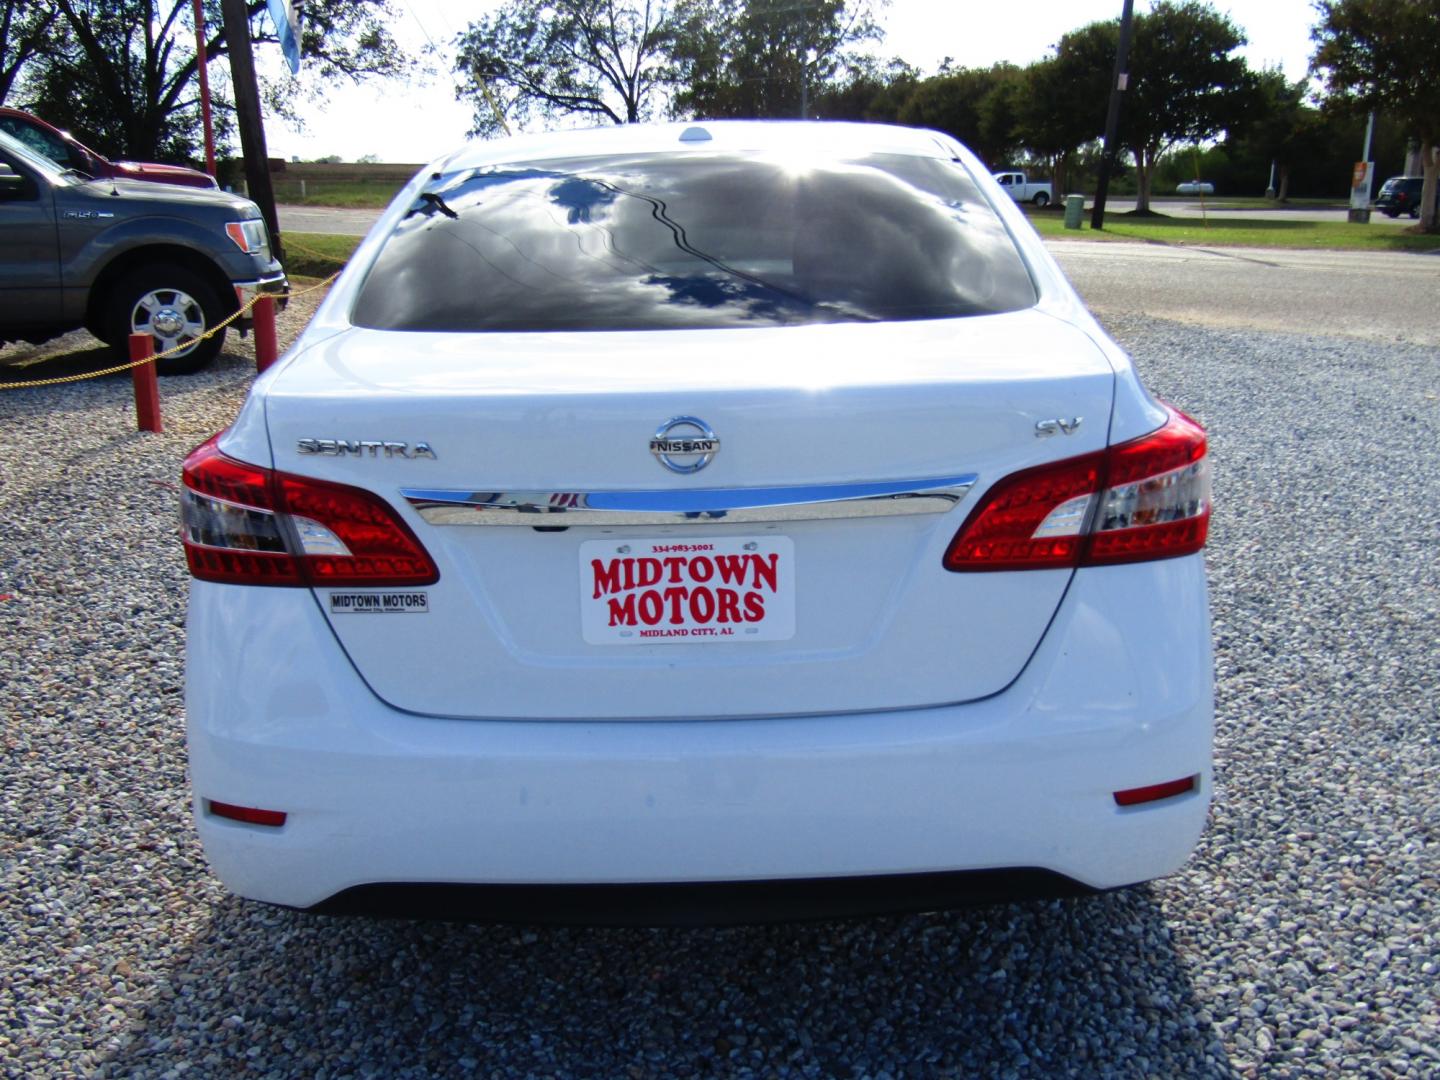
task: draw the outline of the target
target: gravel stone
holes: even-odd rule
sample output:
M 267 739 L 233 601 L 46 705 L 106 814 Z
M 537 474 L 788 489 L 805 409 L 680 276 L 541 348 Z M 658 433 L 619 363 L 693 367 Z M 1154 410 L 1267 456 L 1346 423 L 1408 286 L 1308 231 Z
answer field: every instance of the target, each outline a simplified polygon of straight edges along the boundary
M 10 646 L 0 658 L 5 762 L 0 787 L 0 1073 L 16 1077 L 970 1077 L 1432 1077 L 1440 1066 L 1440 1006 L 1437 1002 L 1440 768 L 1440 566 L 1437 362 L 1433 349 L 1322 336 L 1227 331 L 1112 313 L 1106 321 L 1157 391 L 1211 428 L 1217 505 L 1209 551 L 1217 669 L 1217 791 L 1211 822 L 1192 861 L 1170 879 L 1090 898 L 857 921 L 720 929 L 526 929 L 314 917 L 232 898 L 208 873 L 190 821 L 183 739 L 182 659 L 186 575 L 174 524 L 179 464 L 187 450 L 232 419 L 254 370 L 246 348 L 232 344 L 209 373 L 161 380 L 166 434 L 136 434 L 127 377 L 0 393 L 0 607 Z M 288 334 L 309 312 L 303 300 L 282 317 Z

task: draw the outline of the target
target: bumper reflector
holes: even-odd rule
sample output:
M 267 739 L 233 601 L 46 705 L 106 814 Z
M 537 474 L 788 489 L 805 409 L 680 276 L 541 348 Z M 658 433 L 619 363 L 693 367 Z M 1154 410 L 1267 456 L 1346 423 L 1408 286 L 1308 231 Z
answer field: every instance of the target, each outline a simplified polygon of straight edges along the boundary
M 250 824 L 274 827 L 283 826 L 288 818 L 285 812 L 238 806 L 207 799 L 207 805 L 210 813 L 216 816 Z
M 1148 803 L 1166 799 L 1193 791 L 1198 787 L 1199 777 L 1197 775 L 1181 779 L 1138 788 L 1115 792 L 1114 799 L 1117 805 L 1124 807 Z

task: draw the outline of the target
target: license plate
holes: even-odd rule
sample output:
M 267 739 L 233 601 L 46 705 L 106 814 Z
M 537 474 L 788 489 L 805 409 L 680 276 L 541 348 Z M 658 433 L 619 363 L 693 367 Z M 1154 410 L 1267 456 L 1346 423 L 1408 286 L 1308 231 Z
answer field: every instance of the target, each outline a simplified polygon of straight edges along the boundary
M 794 637 L 795 558 L 793 541 L 786 536 L 713 539 L 665 539 L 589 541 L 580 547 L 581 623 L 585 642 L 598 645 L 632 645 L 674 643 L 745 642 L 786 640 Z

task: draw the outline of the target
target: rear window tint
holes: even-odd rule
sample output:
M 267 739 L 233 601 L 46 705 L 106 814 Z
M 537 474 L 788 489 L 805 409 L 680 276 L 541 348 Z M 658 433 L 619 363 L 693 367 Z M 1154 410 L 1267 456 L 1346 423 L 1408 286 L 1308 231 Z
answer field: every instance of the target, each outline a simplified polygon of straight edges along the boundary
M 960 165 L 946 160 L 897 155 L 828 162 L 717 154 L 664 154 L 503 165 L 466 170 L 433 180 L 386 241 L 359 293 L 351 319 L 362 327 L 415 331 L 538 331 L 705 328 L 941 318 L 1005 312 L 1035 304 L 1033 283 L 1008 233 Z

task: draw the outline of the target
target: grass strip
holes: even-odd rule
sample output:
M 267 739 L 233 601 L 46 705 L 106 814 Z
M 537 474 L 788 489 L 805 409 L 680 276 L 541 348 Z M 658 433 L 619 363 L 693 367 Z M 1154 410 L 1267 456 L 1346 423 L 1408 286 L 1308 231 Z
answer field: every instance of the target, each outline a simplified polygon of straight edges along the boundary
M 323 278 L 342 269 L 363 238 L 358 236 L 291 232 L 286 232 L 281 236 L 285 257 L 284 263 L 287 274 L 293 277 Z
M 1123 213 L 1106 214 L 1105 228 L 1097 232 L 1090 229 L 1088 213 L 1081 230 L 1065 230 L 1061 214 L 1043 211 L 1027 213 L 1030 222 L 1044 238 L 1078 239 L 1159 243 L 1180 246 L 1228 246 L 1315 249 L 1428 252 L 1440 249 L 1440 234 L 1421 234 L 1387 223 L 1352 224 L 1347 222 L 1314 222 L 1245 217 L 1176 218 L 1162 217 L 1133 218 Z
M 351 208 L 382 208 L 387 206 L 408 180 L 381 179 L 369 180 L 306 180 L 303 193 L 299 180 L 282 180 L 277 177 L 272 181 L 276 202 L 288 205 Z
M 1182 246 L 1225 246 L 1423 252 L 1440 250 L 1440 235 L 1415 233 L 1394 225 L 1374 223 L 1363 225 L 1340 222 L 1315 222 L 1223 217 L 1209 219 L 1156 217 L 1137 219 L 1124 214 L 1107 214 L 1105 230 L 1091 231 L 1087 217 L 1081 230 L 1066 230 L 1060 214 L 1042 211 L 1028 213 L 1029 221 L 1044 238 L 1161 243 Z M 293 277 L 323 278 L 343 268 L 362 238 L 355 236 L 292 232 L 283 234 L 286 271 Z

